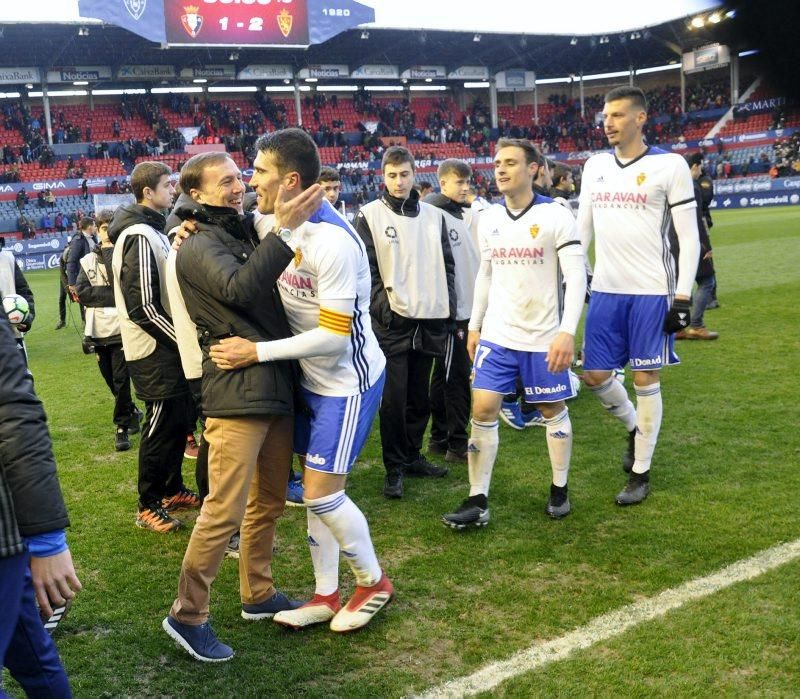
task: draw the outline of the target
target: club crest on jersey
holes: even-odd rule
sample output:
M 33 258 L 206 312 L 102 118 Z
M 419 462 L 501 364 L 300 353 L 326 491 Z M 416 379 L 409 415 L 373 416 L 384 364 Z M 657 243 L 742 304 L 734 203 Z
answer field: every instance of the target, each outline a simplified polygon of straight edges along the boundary
M 533 224 L 535 225 L 530 226 L 529 230 L 531 237 L 535 239 L 538 235 L 540 228 L 538 224 Z
M 278 15 L 277 20 L 279 29 L 284 37 L 287 38 L 291 30 L 293 22 L 293 16 L 284 8 Z
M 294 261 L 295 267 L 297 267 L 301 264 L 303 256 L 302 255 L 302 251 L 298 248 L 295 252 L 294 257 Z
M 182 15 L 180 19 L 183 27 L 190 37 L 195 38 L 198 36 L 203 24 L 203 16 L 199 14 L 199 6 L 185 6 L 184 9 L 185 14 Z
M 138 21 L 144 12 L 146 7 L 147 0 L 124 0 L 124 6 L 133 19 Z
M 452 228 L 449 231 L 449 237 L 451 241 L 456 242 L 458 241 L 459 237 L 458 231 L 456 229 Z
M 646 178 L 646 173 L 642 172 L 637 175 L 637 180 L 636 178 L 637 185 L 641 185 L 645 182 Z
M 388 226 L 385 230 L 385 234 L 388 238 L 393 240 L 397 238 L 397 233 L 396 229 L 392 226 Z

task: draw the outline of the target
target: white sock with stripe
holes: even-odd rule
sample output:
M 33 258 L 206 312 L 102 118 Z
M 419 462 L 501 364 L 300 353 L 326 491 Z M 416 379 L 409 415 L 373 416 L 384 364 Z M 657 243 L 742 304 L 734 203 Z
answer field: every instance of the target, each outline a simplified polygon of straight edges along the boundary
M 341 551 L 351 568 L 359 586 L 367 587 L 377 584 L 383 575 L 375 553 L 366 519 L 361 511 L 342 490 L 321 498 L 304 500 L 309 509 L 326 525 L 337 542 Z
M 660 390 L 660 381 L 648 386 L 634 388 L 637 398 L 635 448 L 635 460 L 631 471 L 641 474 L 649 471 L 661 424 L 663 411 L 662 397 Z
M 611 414 L 623 422 L 627 431 L 631 431 L 635 428 L 637 420 L 636 410 L 628 395 L 624 386 L 616 380 L 613 374 L 600 385 L 589 388 L 591 392 L 595 394 L 600 401 L 602 406 Z
M 498 422 L 496 420 L 490 423 L 480 422 L 473 419 L 471 423 L 471 433 L 467 448 L 468 464 L 468 471 L 470 486 L 470 496 L 482 494 L 488 496 L 492 473 L 498 450 L 499 440 Z
M 319 595 L 330 595 L 338 589 L 339 569 L 339 555 L 340 551 L 338 542 L 324 522 L 310 508 L 307 508 L 308 531 L 308 541 L 315 577 L 315 593 Z
M 559 487 L 567 486 L 568 474 L 570 465 L 573 436 L 568 410 L 564 407 L 564 410 L 555 416 L 544 420 L 546 427 L 546 440 L 551 463 L 553 484 Z

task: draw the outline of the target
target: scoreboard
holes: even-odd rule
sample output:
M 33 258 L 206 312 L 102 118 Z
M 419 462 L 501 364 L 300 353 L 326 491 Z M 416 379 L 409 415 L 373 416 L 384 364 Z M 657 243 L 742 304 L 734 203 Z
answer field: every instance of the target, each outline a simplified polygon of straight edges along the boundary
M 309 44 L 308 0 L 164 0 L 164 9 L 167 43 L 174 46 L 210 46 L 221 45 L 246 47 L 251 46 L 305 46 Z

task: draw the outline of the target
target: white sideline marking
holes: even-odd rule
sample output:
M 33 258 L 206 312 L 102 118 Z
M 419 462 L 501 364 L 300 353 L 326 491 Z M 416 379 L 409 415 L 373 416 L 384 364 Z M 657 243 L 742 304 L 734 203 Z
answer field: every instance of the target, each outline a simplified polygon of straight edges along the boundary
M 668 589 L 651 598 L 634 603 L 603 615 L 559 638 L 538 642 L 504 660 L 489 664 L 470 675 L 448 681 L 419 695 L 420 699 L 440 699 L 466 696 L 494 689 L 504 681 L 552 662 L 564 659 L 574 652 L 619 635 L 634 626 L 661 616 L 691 601 L 711 595 L 736 583 L 751 579 L 800 557 L 800 539 L 772 547 L 743 560 L 734 563 L 707 576 L 691 580 L 677 587 Z

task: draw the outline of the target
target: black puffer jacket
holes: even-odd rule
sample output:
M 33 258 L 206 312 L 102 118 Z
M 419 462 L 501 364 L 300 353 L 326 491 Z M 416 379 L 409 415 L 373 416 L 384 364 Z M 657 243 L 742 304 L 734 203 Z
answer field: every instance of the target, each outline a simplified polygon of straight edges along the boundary
M 181 219 L 192 218 L 200 231 L 182 243 L 177 255 L 176 269 L 180 286 L 190 317 L 197 326 L 199 343 L 203 352 L 202 409 L 207 417 L 229 417 L 251 415 L 289 415 L 294 413 L 294 370 L 291 362 L 259 363 L 241 370 L 227 371 L 218 369 L 209 356 L 210 347 L 222 338 L 237 335 L 253 341 L 281 339 L 291 335 L 276 286 L 277 279 L 294 257 L 292 250 L 276 236 L 270 234 L 259 244 L 253 230 L 252 215 L 241 217 L 234 209 L 205 206 L 192 202 L 177 208 L 174 213 Z
M 56 468 L 44 410 L 33 389 L 33 384 L 4 312 L 0 310 L 0 423 L 0 558 L 17 555 L 25 551 L 21 536 L 32 536 L 65 528 L 69 523 L 56 472 Z

